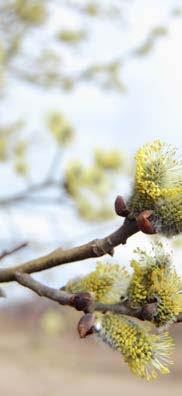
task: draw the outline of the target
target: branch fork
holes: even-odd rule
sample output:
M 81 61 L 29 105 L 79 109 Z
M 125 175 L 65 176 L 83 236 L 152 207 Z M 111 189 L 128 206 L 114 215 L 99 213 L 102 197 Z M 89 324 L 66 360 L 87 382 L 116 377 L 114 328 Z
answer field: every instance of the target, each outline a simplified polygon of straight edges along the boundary
M 137 218 L 133 217 L 127 208 L 122 197 L 118 196 L 115 202 L 115 210 L 117 215 L 124 217 L 124 221 L 121 227 L 104 238 L 100 239 L 96 239 L 83 245 L 65 250 L 59 248 L 47 255 L 24 263 L 16 266 L 4 269 L 0 269 L 0 283 L 15 281 L 25 287 L 33 291 L 41 297 L 45 297 L 62 305 L 66 305 L 72 307 L 78 311 L 82 311 L 85 315 L 81 319 L 78 325 L 78 331 L 82 339 L 93 332 L 93 328 L 94 311 L 98 311 L 104 313 L 108 311 L 118 314 L 128 315 L 143 320 L 152 321 L 156 313 L 158 301 L 152 301 L 138 309 L 134 309 L 128 306 L 126 301 L 121 301 L 115 304 L 103 304 L 95 302 L 90 293 L 86 293 L 70 294 L 63 289 L 57 289 L 46 286 L 32 278 L 30 274 L 38 272 L 61 265 L 91 258 L 100 257 L 106 254 L 113 255 L 115 247 L 121 244 L 125 244 L 128 238 L 141 230 L 148 234 L 155 232 L 150 221 L 152 211 L 143 211 Z M 27 244 L 22 244 L 8 252 L 4 252 L 0 257 L 0 259 L 18 250 Z M 182 322 L 182 312 L 177 318 L 176 322 Z

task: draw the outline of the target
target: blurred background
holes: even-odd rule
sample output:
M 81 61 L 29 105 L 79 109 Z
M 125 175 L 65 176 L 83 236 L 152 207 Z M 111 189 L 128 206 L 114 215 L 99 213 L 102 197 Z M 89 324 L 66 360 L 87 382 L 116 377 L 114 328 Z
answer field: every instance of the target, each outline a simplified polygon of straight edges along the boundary
M 1 253 L 22 243 L 28 243 L 27 247 L 1 261 L 1 267 L 14 265 L 49 252 L 59 246 L 66 248 L 106 235 L 120 225 L 121 220 L 114 215 L 113 203 L 117 193 L 127 197 L 131 189 L 134 171 L 134 156 L 137 149 L 145 143 L 158 138 L 181 149 L 182 54 L 181 49 L 182 25 L 182 5 L 180 0 L 155 0 L 148 2 L 141 0 L 0 0 L 0 176 L 1 180 L 0 199 Z M 149 384 L 133 378 L 119 356 L 96 342 L 92 337 L 84 341 L 79 340 L 76 330 L 79 314 L 35 297 L 32 293 L 15 284 L 3 285 L 8 298 L 0 300 L 0 326 L 1 330 L 0 347 L 0 389 L 3 396 L 33 394 L 40 396 L 81 394 L 104 393 L 108 395 L 134 391 L 140 394 L 181 394 L 181 325 L 174 325 L 172 331 L 177 343 L 175 362 L 171 375 Z M 55 287 L 63 286 L 71 277 L 90 272 L 95 266 L 95 259 L 68 265 L 35 275 L 35 278 Z M 128 267 L 136 246 L 149 247 L 152 238 L 139 233 L 129 240 L 127 246 L 117 247 L 114 259 L 105 257 L 105 261 L 117 262 Z M 174 260 L 177 269 L 182 275 L 181 254 L 182 239 L 178 237 L 170 241 L 164 240 L 167 249 L 173 250 Z

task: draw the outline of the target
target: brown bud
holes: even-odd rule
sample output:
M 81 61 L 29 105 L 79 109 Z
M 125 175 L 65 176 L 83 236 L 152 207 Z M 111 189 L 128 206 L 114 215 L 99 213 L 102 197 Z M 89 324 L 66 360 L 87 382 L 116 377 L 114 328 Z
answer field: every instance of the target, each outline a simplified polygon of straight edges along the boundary
M 72 296 L 70 300 L 70 306 L 74 307 L 76 310 L 86 312 L 86 313 L 89 312 L 89 308 L 91 307 L 92 301 L 92 297 L 90 293 L 86 292 L 81 292 L 83 293 L 79 293 Z
M 93 329 L 94 321 L 95 317 L 94 314 L 87 313 L 89 314 L 84 315 L 80 320 L 78 324 L 78 332 L 80 336 L 80 338 L 84 338 L 89 335 L 93 333 Z
M 142 212 L 141 212 L 137 218 L 138 219 L 136 219 L 139 230 L 146 234 L 155 234 L 156 232 L 155 228 L 154 227 L 150 221 L 149 219 L 152 214 L 152 211 L 150 210 L 146 210 Z
M 122 217 L 127 217 L 129 213 L 129 211 L 126 206 L 123 198 L 121 197 L 123 196 L 117 196 L 115 202 L 115 210 L 116 214 Z

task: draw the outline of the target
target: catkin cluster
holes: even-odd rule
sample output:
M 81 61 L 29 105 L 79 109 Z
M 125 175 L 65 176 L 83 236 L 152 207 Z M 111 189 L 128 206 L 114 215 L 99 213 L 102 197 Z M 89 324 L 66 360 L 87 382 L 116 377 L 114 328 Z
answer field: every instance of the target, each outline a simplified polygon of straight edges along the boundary
M 130 316 L 114 314 L 111 310 L 104 313 L 95 311 L 92 327 L 97 336 L 114 349 L 121 353 L 133 374 L 148 380 L 155 379 L 159 373 L 165 374 L 169 372 L 168 366 L 172 363 L 171 356 L 174 345 L 173 340 L 166 331 L 166 327 L 176 321 L 177 317 L 182 311 L 182 279 L 177 273 L 173 265 L 171 255 L 166 252 L 161 242 L 156 242 L 149 253 L 140 249 L 136 249 L 137 257 L 130 262 L 132 272 L 128 273 L 125 268 L 117 264 L 110 264 L 98 263 L 95 270 L 84 277 L 71 280 L 66 286 L 66 290 L 72 293 L 89 292 L 96 303 L 108 304 L 125 303 L 128 307 L 141 312 L 152 303 L 155 307 L 150 318 L 150 322 L 144 322 Z M 182 233 L 182 161 L 177 158 L 176 151 L 171 146 L 159 141 L 144 145 L 136 154 L 136 169 L 135 180 L 132 193 L 126 205 L 125 212 L 131 218 L 135 217 L 139 227 L 139 216 L 146 213 L 148 217 L 143 216 L 152 226 L 155 232 L 163 234 L 169 237 Z M 160 331 L 156 332 L 159 327 Z
M 133 271 L 130 275 L 123 266 L 116 264 L 112 264 L 97 263 L 96 269 L 92 272 L 84 277 L 71 280 L 66 286 L 66 290 L 72 293 L 86 292 L 90 292 L 94 301 L 98 303 L 108 304 L 112 304 L 124 301 L 131 307 L 135 309 L 141 308 L 152 301 L 156 301 L 156 311 L 150 323 L 142 322 L 132 317 L 128 317 L 123 315 L 117 315 L 110 312 L 103 314 L 99 312 L 95 312 L 94 329 L 99 338 L 118 351 L 123 355 L 125 361 L 133 373 L 148 380 L 156 378 L 159 373 L 165 374 L 169 372 L 168 366 L 171 362 L 171 353 L 173 349 L 173 340 L 163 327 L 174 322 L 177 316 L 182 310 L 182 281 L 172 264 L 172 258 L 165 250 L 163 246 L 160 242 L 156 242 L 153 246 L 151 252 L 147 253 L 139 249 L 136 252 L 138 256 L 137 260 L 131 260 L 131 266 Z M 161 334 L 156 334 L 156 328 L 161 327 Z
M 162 327 L 170 324 L 174 322 L 177 316 L 182 310 L 182 282 L 181 277 L 177 274 L 172 262 L 171 256 L 167 253 L 165 251 L 162 244 L 159 242 L 154 244 L 151 252 L 147 253 L 139 249 L 137 250 L 138 260 L 132 260 L 131 265 L 133 269 L 133 274 L 128 288 L 127 295 L 130 307 L 136 308 L 144 306 L 144 305 L 153 301 L 157 301 L 156 313 L 153 319 L 154 324 L 158 327 Z

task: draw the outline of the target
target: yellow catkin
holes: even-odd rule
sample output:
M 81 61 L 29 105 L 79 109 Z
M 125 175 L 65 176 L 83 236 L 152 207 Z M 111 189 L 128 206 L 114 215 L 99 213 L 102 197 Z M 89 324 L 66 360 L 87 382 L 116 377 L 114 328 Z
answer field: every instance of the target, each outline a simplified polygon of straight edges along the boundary
M 166 332 L 163 334 L 151 334 L 148 327 L 133 320 L 126 316 L 113 314 L 109 312 L 105 314 L 96 313 L 94 327 L 96 332 L 101 339 L 123 355 L 125 361 L 128 365 L 132 373 L 149 381 L 156 378 L 159 373 L 164 374 L 169 373 L 168 365 L 172 363 L 171 356 L 173 348 L 173 340 Z
M 129 276 L 125 268 L 119 265 L 115 264 L 107 264 L 99 262 L 96 267 L 95 271 L 94 271 L 82 278 L 76 278 L 71 281 L 70 280 L 66 286 L 66 290 L 73 293 L 85 292 L 89 292 L 92 294 L 95 301 L 107 304 L 115 303 L 120 301 L 121 296 L 125 296 L 129 281 Z
M 140 213 L 145 210 L 153 210 L 151 221 L 157 232 L 170 236 L 175 235 L 182 232 L 182 161 L 178 160 L 176 150 L 171 146 L 158 140 L 157 140 L 149 144 L 144 145 L 136 154 L 136 167 L 135 180 L 132 194 L 127 204 L 128 207 L 132 214 L 137 216 Z
M 123 157 L 119 151 L 115 150 L 104 151 L 102 150 L 97 149 L 95 152 L 95 156 L 94 154 L 96 164 L 99 168 L 104 169 L 119 170 L 122 168 L 124 160 Z
M 134 271 L 128 289 L 127 294 L 130 305 L 134 308 L 140 307 L 151 301 L 158 301 L 156 313 L 153 319 L 154 324 L 158 327 L 164 326 L 172 323 L 180 312 L 182 311 L 182 280 L 171 263 L 171 256 L 165 252 L 162 244 L 158 242 L 153 246 L 153 252 L 148 254 L 142 251 L 138 250 L 139 260 L 131 263 Z
M 169 237 L 180 234 L 182 231 L 182 188 L 181 188 L 178 193 L 172 194 L 168 196 L 164 197 L 162 197 L 157 201 L 155 206 L 155 210 L 152 216 L 153 217 L 152 221 L 157 232 L 163 234 L 164 234 Z

